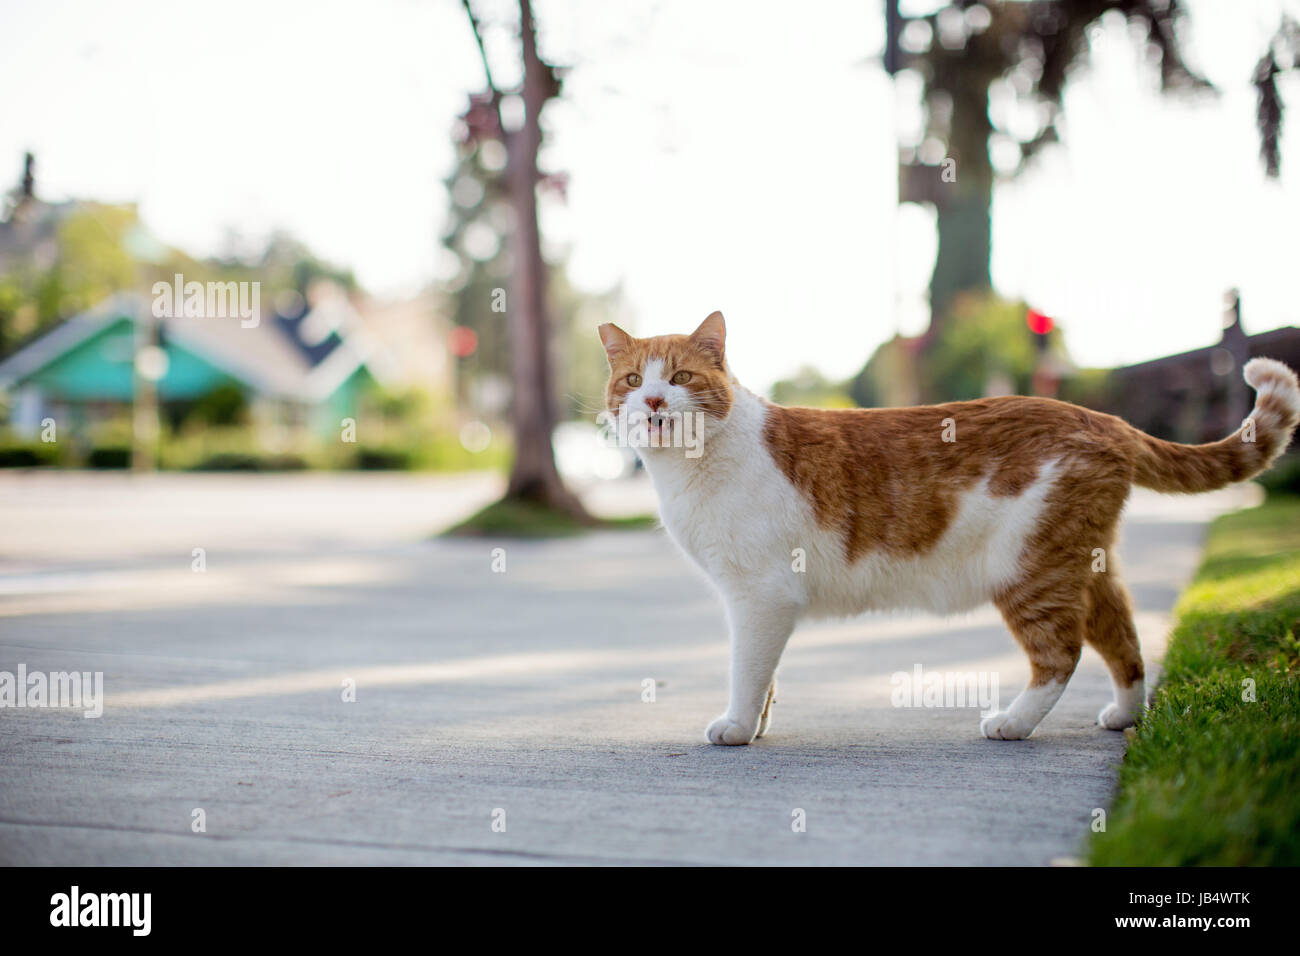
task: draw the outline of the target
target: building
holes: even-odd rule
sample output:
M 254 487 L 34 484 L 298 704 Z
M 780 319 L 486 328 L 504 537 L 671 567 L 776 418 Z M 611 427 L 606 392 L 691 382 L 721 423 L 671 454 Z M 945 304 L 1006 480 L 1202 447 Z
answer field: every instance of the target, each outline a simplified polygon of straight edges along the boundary
M 0 363 L 0 392 L 7 396 L 9 426 L 22 437 L 34 437 L 44 419 L 53 418 L 62 429 L 82 430 L 128 415 L 136 388 L 136 355 L 153 341 L 148 358 L 161 412 L 175 421 L 196 403 L 218 392 L 241 397 L 251 420 L 272 448 L 292 435 L 337 435 L 342 419 L 363 415 L 368 395 L 384 380 L 383 352 L 368 340 L 345 294 L 326 292 L 270 309 L 254 323 L 238 318 L 166 316 L 155 319 L 150 297 L 123 293 L 51 329 Z
M 1242 366 L 1253 357 L 1272 357 L 1295 369 L 1300 368 L 1300 328 L 1290 326 L 1248 336 L 1241 326 L 1238 302 L 1234 299 L 1223 337 L 1218 344 L 1113 370 L 1108 377 L 1106 410 L 1120 416 L 1142 430 L 1157 437 L 1191 444 L 1219 440 L 1235 431 L 1254 405 L 1251 391 L 1242 378 Z

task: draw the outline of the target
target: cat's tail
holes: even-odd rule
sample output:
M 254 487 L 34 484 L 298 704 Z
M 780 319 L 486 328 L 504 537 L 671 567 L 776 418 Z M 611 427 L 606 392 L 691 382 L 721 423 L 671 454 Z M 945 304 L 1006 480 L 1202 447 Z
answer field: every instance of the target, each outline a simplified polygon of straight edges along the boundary
M 1287 447 L 1300 419 L 1300 384 L 1295 373 L 1283 363 L 1269 358 L 1253 358 L 1243 367 L 1244 378 L 1257 393 L 1254 409 L 1237 432 L 1217 442 L 1198 445 L 1186 445 L 1161 440 L 1132 429 L 1136 445 L 1134 483 L 1161 492 L 1192 493 L 1213 490 L 1254 476 L 1266 470 Z

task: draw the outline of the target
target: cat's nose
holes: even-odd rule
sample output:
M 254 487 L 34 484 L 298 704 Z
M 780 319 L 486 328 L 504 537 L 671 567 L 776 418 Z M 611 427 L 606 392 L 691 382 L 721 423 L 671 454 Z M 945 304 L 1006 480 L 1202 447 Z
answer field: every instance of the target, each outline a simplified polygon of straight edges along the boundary
M 658 396 L 648 396 L 643 399 L 651 412 L 655 412 L 665 404 L 665 399 Z

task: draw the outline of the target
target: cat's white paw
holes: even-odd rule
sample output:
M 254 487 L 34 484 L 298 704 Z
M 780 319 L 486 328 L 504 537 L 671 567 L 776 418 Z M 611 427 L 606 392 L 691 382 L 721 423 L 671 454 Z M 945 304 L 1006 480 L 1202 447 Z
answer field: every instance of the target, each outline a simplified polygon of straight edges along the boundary
M 980 725 L 981 732 L 985 738 L 1003 740 L 1019 740 L 1028 737 L 1034 728 L 1015 718 L 1007 711 L 1000 711 L 982 719 Z
M 755 738 L 755 728 L 751 726 L 747 727 L 726 715 L 722 715 L 713 721 L 706 730 L 706 736 L 710 743 L 717 745 L 737 746 L 749 744 Z
M 1116 702 L 1111 702 L 1102 709 L 1098 716 L 1098 722 L 1101 727 L 1112 730 L 1123 730 L 1135 724 L 1135 715 L 1127 708 L 1122 706 Z

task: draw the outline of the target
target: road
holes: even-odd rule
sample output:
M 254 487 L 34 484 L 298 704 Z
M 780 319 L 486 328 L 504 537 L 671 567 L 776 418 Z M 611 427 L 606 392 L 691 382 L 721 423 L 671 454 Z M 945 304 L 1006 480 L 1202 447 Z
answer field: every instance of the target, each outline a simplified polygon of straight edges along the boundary
M 99 719 L 55 708 L 0 708 L 0 864 L 1044 864 L 1077 854 L 1096 809 L 1106 807 L 1125 739 L 1092 723 L 1110 693 L 1103 666 L 1090 649 L 1061 702 L 1028 742 L 994 742 L 979 736 L 977 708 L 891 707 L 891 674 L 914 670 L 996 673 L 1005 703 L 1028 676 L 1025 660 L 991 609 L 955 619 L 879 615 L 802 627 L 786 651 L 772 733 L 749 748 L 718 748 L 703 743 L 703 729 L 725 704 L 726 652 L 721 608 L 707 586 L 660 532 L 612 532 L 534 543 L 434 540 L 428 536 L 494 497 L 499 481 L 489 476 L 155 476 L 0 473 L 0 672 L 103 672 L 105 710 Z M 1254 499 L 1251 487 L 1190 499 L 1134 496 L 1121 549 L 1149 664 L 1160 655 L 1173 602 L 1197 563 L 1206 520 Z M 632 480 L 591 490 L 588 497 L 601 510 L 637 511 L 649 498 L 645 485 Z

